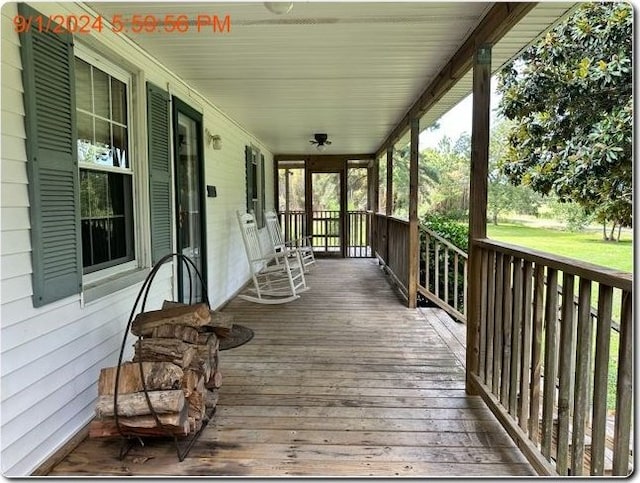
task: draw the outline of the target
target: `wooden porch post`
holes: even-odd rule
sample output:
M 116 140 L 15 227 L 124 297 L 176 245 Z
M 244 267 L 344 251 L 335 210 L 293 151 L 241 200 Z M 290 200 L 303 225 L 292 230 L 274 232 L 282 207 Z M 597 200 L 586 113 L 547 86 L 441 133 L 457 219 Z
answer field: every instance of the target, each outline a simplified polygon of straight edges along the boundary
M 374 213 L 377 213 L 379 210 L 379 158 L 375 157 L 372 161 L 371 166 L 368 171 L 369 173 L 368 178 L 369 190 L 368 205 L 368 209 Z
M 491 46 L 485 44 L 477 47 L 474 53 L 473 74 L 473 98 L 470 181 L 470 205 L 469 228 L 470 247 L 469 260 L 468 307 L 466 353 L 466 392 L 472 394 L 478 393 L 471 381 L 470 374 L 478 374 L 479 362 L 479 341 L 481 310 L 481 290 L 482 284 L 481 261 L 481 249 L 474 244 L 474 239 L 486 238 L 486 224 L 488 177 L 489 131 L 490 98 L 491 92 Z
M 392 181 L 393 169 L 393 154 L 394 150 L 393 146 L 388 147 L 386 152 L 387 158 L 387 177 L 386 181 L 387 185 L 387 195 L 386 202 L 385 213 L 387 217 L 391 216 L 393 207 L 393 201 L 392 203 L 393 193 L 393 185 Z
M 419 151 L 419 118 L 411 118 L 410 145 L 410 182 L 409 205 L 409 230 L 408 265 L 408 308 L 416 308 L 417 304 L 417 291 L 419 271 L 419 240 L 418 217 L 417 211 L 418 207 L 418 173 Z

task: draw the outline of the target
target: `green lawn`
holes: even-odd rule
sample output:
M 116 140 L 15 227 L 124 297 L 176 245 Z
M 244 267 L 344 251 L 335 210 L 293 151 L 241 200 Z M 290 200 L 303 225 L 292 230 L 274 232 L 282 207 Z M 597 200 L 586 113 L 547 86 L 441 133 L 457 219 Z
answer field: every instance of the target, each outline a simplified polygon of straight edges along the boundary
M 592 231 L 576 233 L 566 232 L 560 230 L 505 223 L 497 226 L 488 224 L 487 231 L 490 238 L 559 255 L 570 257 L 603 266 L 629 272 L 633 272 L 633 242 L 629 233 L 623 234 L 620 242 L 606 242 L 602 240 L 601 233 Z M 615 407 L 615 394 L 617 366 L 617 354 L 619 342 L 618 334 L 613 332 L 611 338 L 608 393 L 608 408 L 612 411 Z M 613 320 L 619 320 L 621 301 L 620 291 L 616 290 L 614 294 L 613 307 Z M 596 283 L 592 289 L 592 306 L 597 306 L 598 291 Z
M 493 239 L 585 261 L 607 267 L 630 272 L 633 270 L 633 246 L 631 235 L 626 233 L 622 235 L 620 242 L 604 242 L 600 232 L 588 232 L 572 233 L 553 229 L 533 227 L 521 225 L 504 223 L 497 225 L 488 225 L 487 229 L 489 237 Z

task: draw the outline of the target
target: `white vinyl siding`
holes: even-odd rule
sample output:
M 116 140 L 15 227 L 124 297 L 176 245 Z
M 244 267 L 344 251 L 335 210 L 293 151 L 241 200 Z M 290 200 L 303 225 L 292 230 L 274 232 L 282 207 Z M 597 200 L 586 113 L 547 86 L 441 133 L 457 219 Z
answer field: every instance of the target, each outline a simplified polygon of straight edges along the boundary
M 19 39 L 11 20 L 17 12 L 15 2 L 2 5 L 2 97 L 1 170 L 2 196 L 0 209 L 1 223 L 0 337 L 2 473 L 6 476 L 21 476 L 30 474 L 93 418 L 99 369 L 115 365 L 125 325 L 140 283 L 83 305 L 79 294 L 34 309 L 32 301 L 29 207 Z M 266 200 L 267 209 L 273 205 L 272 156 L 263 144 L 213 106 L 214 100 L 206 100 L 183 84 L 177 75 L 159 65 L 132 42 L 104 30 L 100 33 L 82 35 L 78 39 L 135 75 L 132 97 L 140 98 L 139 84 L 149 81 L 166 89 L 168 82 L 170 92 L 203 113 L 203 126 L 223 138 L 223 149 L 215 151 L 205 143 L 205 184 L 217 186 L 217 198 L 206 198 L 208 277 L 210 302 L 214 308 L 224 303 L 246 283 L 249 273 L 235 213 L 245 207 L 244 145 L 255 144 L 265 156 Z M 167 265 L 156 277 L 147 308 L 156 310 L 165 298 L 172 298 L 171 267 Z M 146 177 L 146 128 L 139 129 L 140 113 L 136 111 L 132 127 L 136 129 L 135 148 L 141 160 L 140 176 Z M 35 6 L 45 15 L 83 13 L 81 7 L 68 3 L 40 3 Z M 148 233 L 142 233 L 140 242 L 150 247 Z M 148 206 L 143 206 L 141 214 L 148 217 Z M 139 110 L 138 98 L 132 107 Z

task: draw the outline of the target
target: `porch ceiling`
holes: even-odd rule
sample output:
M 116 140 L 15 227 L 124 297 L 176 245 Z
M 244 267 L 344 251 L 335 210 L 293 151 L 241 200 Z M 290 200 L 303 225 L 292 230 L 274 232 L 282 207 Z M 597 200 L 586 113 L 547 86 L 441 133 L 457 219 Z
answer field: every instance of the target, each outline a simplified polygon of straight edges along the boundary
M 421 93 L 463 43 L 493 4 L 485 2 L 413 2 L 409 3 L 351 2 L 296 2 L 290 14 L 278 16 L 268 11 L 262 3 L 92 2 L 87 6 L 108 18 L 118 14 L 130 19 L 133 14 L 153 15 L 157 18 L 183 14 L 193 21 L 200 14 L 231 16 L 231 32 L 227 34 L 197 33 L 193 22 L 188 33 L 128 34 L 132 40 L 176 73 L 223 111 L 255 135 L 275 153 L 318 153 L 308 142 L 316 132 L 327 132 L 334 144 L 325 152 L 346 154 L 375 152 Z M 494 68 L 499 67 L 566 11 L 573 3 L 539 3 L 494 50 Z M 428 125 L 470 92 L 470 76 L 466 77 L 424 118 L 423 125 Z

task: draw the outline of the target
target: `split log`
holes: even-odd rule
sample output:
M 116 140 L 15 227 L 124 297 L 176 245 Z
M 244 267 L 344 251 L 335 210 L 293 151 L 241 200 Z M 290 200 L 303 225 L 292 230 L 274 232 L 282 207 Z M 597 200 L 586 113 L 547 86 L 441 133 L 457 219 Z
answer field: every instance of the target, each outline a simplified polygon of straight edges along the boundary
M 185 405 L 185 396 L 183 390 L 162 391 L 152 391 L 147 393 L 154 411 L 158 414 L 176 413 L 180 412 Z M 153 414 L 150 408 L 144 392 L 118 395 L 118 416 L 123 418 L 130 417 L 148 415 Z M 96 407 L 96 414 L 98 418 L 103 418 L 109 416 L 114 416 L 114 399 L 113 395 L 99 396 Z
M 216 344 L 216 350 L 219 344 L 218 341 L 218 336 L 213 332 L 199 332 L 198 337 L 196 344 L 199 345 L 207 345 L 211 343 Z
M 203 392 L 205 386 L 204 382 L 205 382 L 204 378 L 201 372 L 196 370 L 190 369 L 184 370 L 184 376 L 182 380 L 182 388 L 187 398 L 194 392 Z
M 208 324 L 212 320 L 207 304 L 197 304 L 195 305 L 181 305 L 159 310 L 140 313 L 135 317 L 131 327 L 131 332 L 135 335 L 151 335 L 154 328 L 167 324 L 182 325 L 198 328 Z
M 214 333 L 220 337 L 227 337 L 230 335 L 234 321 L 234 317 L 230 314 L 211 311 L 211 321 L 204 327 L 211 327 Z
M 156 338 L 175 338 L 191 344 L 197 344 L 199 339 L 199 331 L 191 326 L 181 325 L 166 324 L 161 326 L 157 327 L 152 330 L 151 337 Z
M 215 371 L 212 375 L 210 379 L 205 383 L 206 388 L 211 389 L 217 389 L 221 387 L 222 385 L 222 373 L 219 371 Z
M 188 410 L 188 415 L 194 417 L 198 420 L 203 418 L 205 414 L 205 409 L 204 393 L 195 391 L 187 398 Z
M 163 390 L 180 389 L 183 377 L 183 370 L 175 364 L 168 362 L 143 362 L 144 382 L 147 390 Z M 140 375 L 140 367 L 139 363 L 133 363 L 129 362 L 121 365 L 118 386 L 118 394 L 136 393 L 143 390 L 142 379 Z M 101 369 L 99 378 L 98 389 L 98 395 L 113 395 L 115 391 L 116 377 L 117 367 L 110 367 Z
M 189 367 L 197 353 L 195 346 L 176 339 L 166 338 L 145 338 L 136 342 L 135 347 L 134 362 L 142 361 L 149 362 L 153 361 L 156 362 L 164 361 L 171 362 L 183 368 Z
M 213 390 L 206 389 L 204 393 L 204 400 L 206 409 L 209 409 L 214 408 L 217 404 L 219 396 L 219 393 L 217 389 Z
M 190 430 L 187 409 L 185 405 L 180 412 L 167 414 L 158 415 L 158 418 L 163 426 L 158 428 L 155 418 L 150 415 L 123 418 L 119 417 L 118 420 L 121 429 L 125 435 L 156 436 L 167 436 L 167 434 L 179 436 L 184 436 L 188 435 Z M 113 417 L 102 419 L 94 419 L 89 426 L 89 436 L 93 438 L 119 436 L 120 433 Z
M 209 323 L 205 324 L 198 329 L 201 331 L 207 331 L 212 332 L 221 337 L 228 337 L 233 326 L 234 318 L 231 314 L 210 311 L 211 319 Z M 189 306 L 186 304 L 164 300 L 162 307 L 164 309 Z

